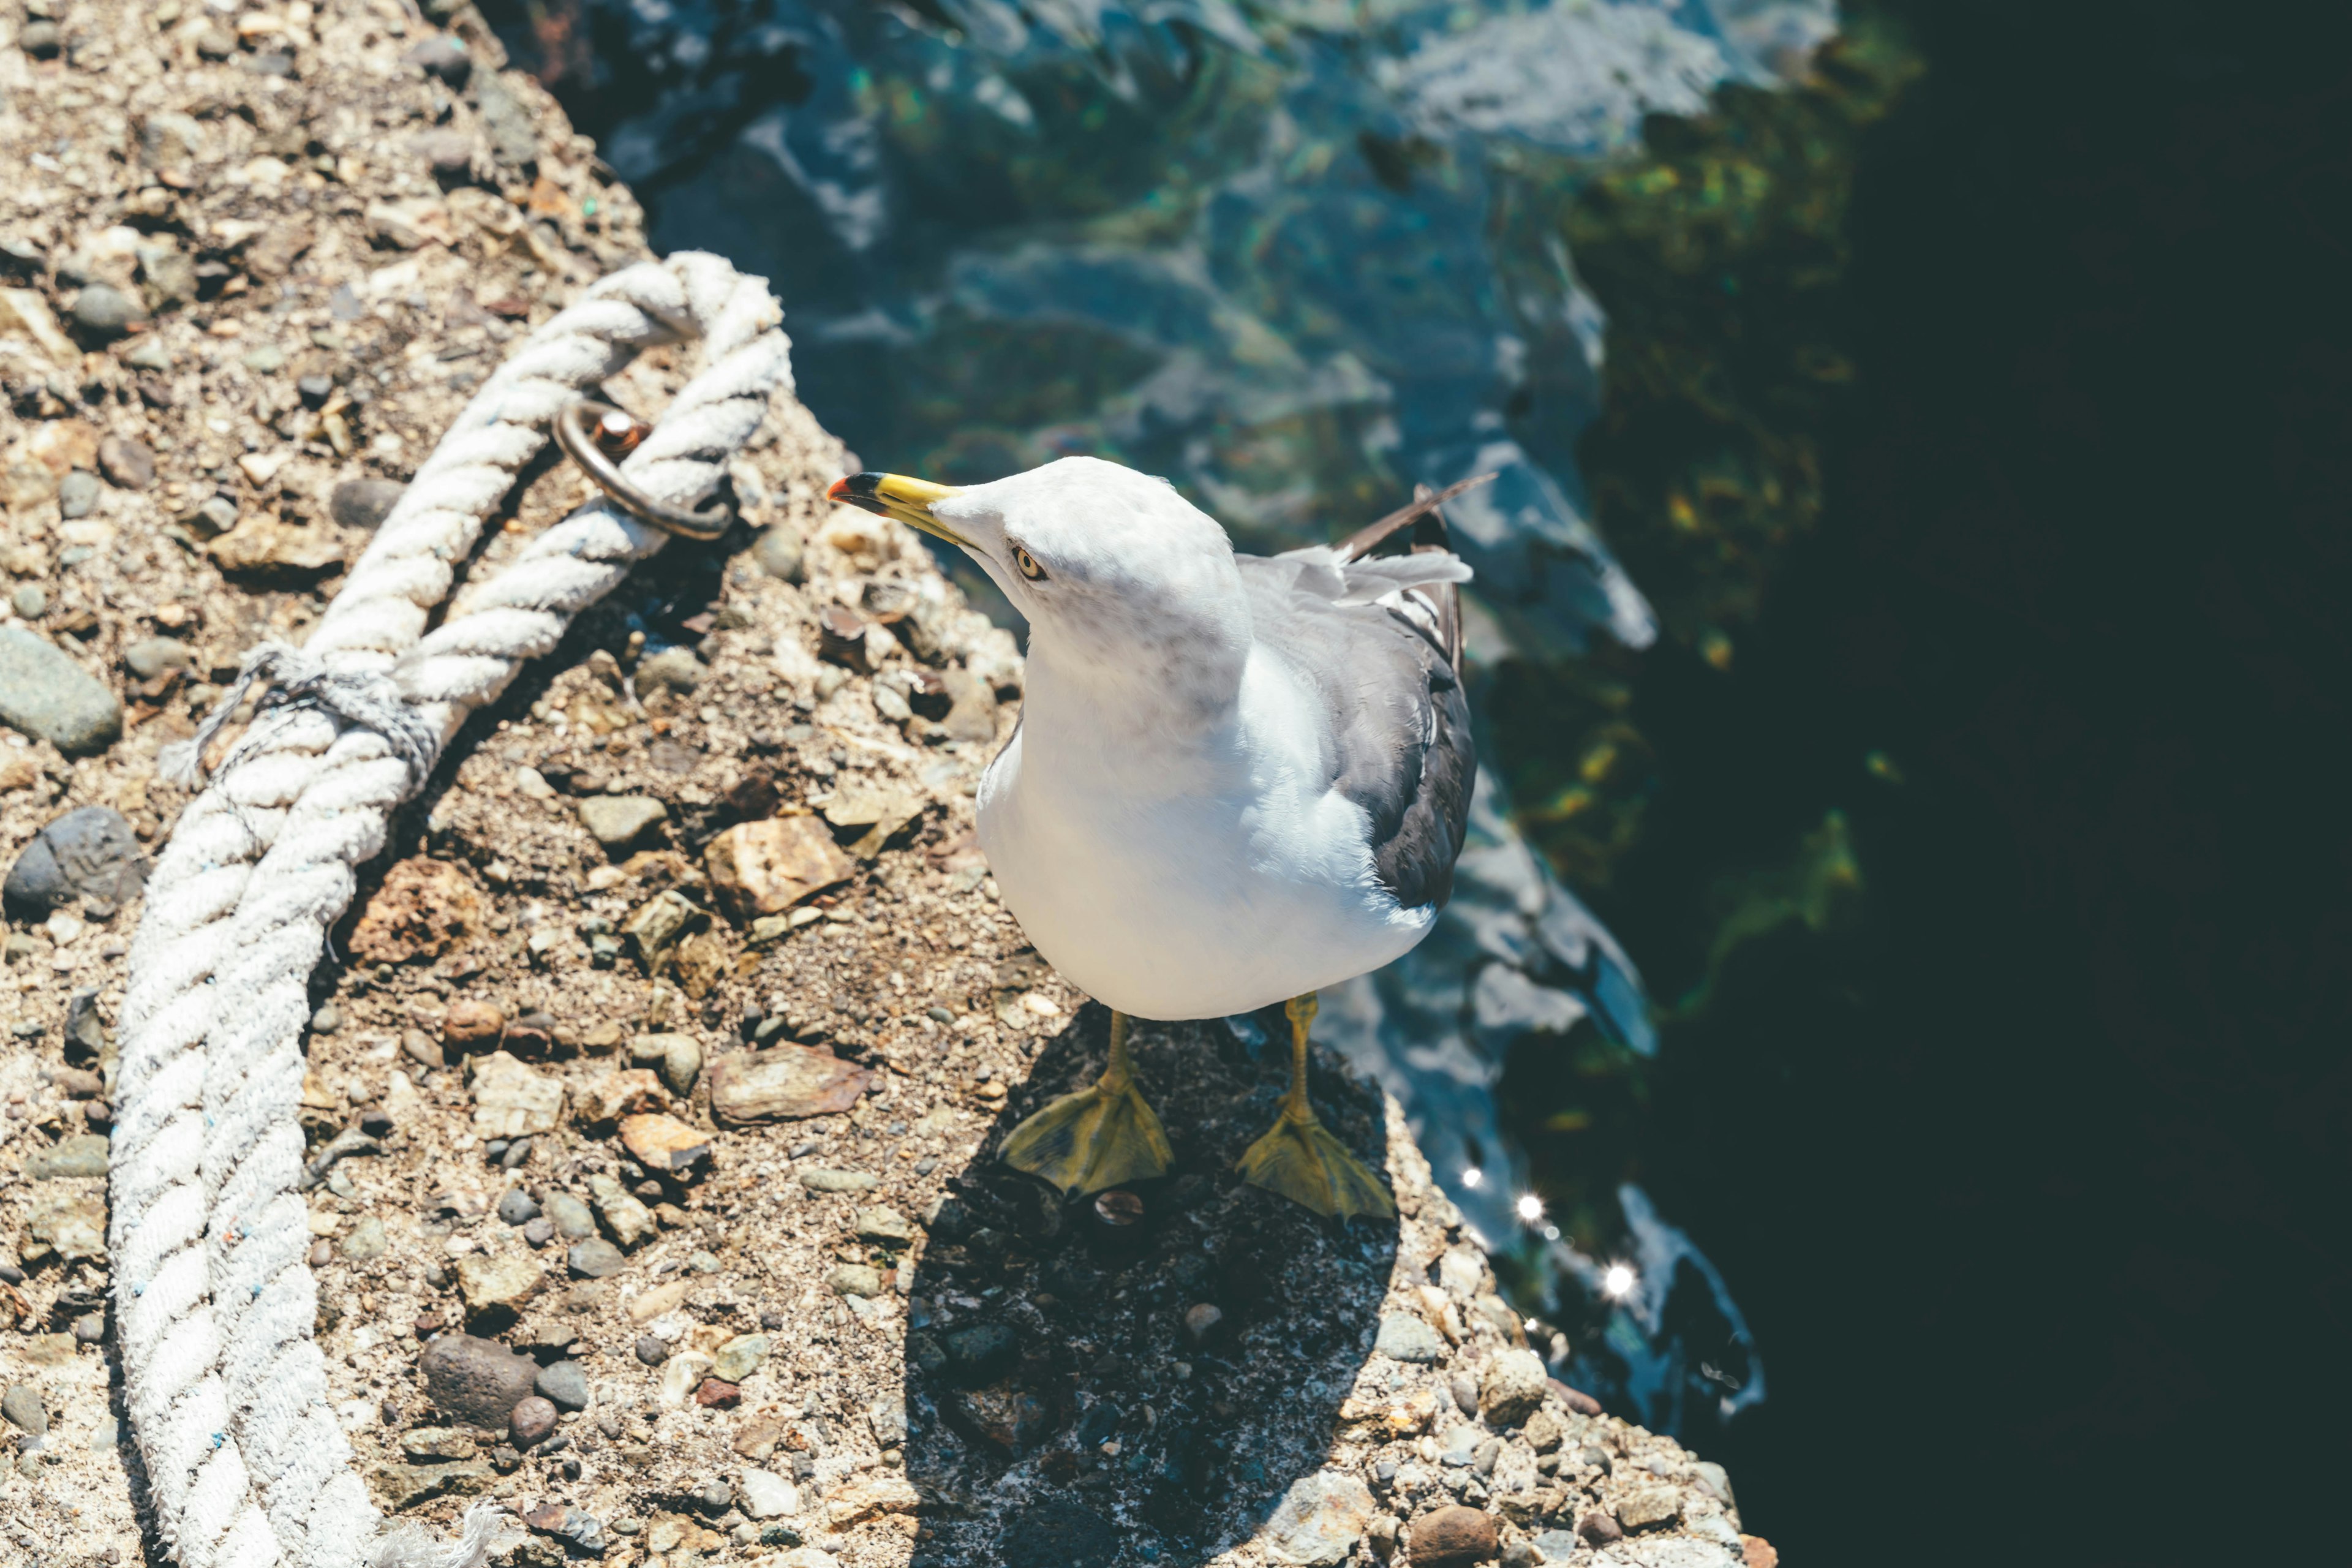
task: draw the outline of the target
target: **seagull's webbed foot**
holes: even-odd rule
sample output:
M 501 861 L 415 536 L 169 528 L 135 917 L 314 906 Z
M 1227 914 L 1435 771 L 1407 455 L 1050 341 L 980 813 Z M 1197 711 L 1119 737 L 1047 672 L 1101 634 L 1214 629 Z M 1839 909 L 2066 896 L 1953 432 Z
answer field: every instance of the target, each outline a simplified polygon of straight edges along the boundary
M 1050 1182 L 1066 1194 L 1087 1194 L 1131 1182 L 1152 1179 L 1164 1174 L 1173 1163 L 1172 1150 L 1159 1120 L 1134 1084 L 1125 1056 L 1126 1016 L 1114 1013 L 1111 1063 L 1095 1086 L 1055 1100 L 1015 1128 L 1005 1142 L 1001 1157 L 1010 1166 Z
M 1309 1025 L 1318 1007 L 1314 993 L 1293 998 L 1285 1008 L 1293 1030 L 1292 1082 L 1276 1125 L 1254 1143 L 1237 1163 L 1236 1169 L 1250 1183 L 1290 1199 L 1326 1217 L 1389 1216 L 1395 1213 L 1391 1198 L 1382 1182 L 1318 1121 L 1309 1103 L 1307 1089 L 1307 1051 Z
M 1394 1213 L 1393 1202 L 1381 1181 L 1316 1120 L 1296 1121 L 1286 1111 L 1244 1154 L 1235 1167 L 1248 1182 L 1294 1201 L 1321 1215 L 1347 1218 L 1361 1215 L 1386 1217 Z

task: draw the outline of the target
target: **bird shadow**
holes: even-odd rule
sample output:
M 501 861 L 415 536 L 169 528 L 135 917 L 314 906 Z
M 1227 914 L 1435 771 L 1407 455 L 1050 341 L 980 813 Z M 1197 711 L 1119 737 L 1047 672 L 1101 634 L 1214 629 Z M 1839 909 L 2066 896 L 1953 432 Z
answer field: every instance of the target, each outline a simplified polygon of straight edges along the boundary
M 1232 1167 L 1243 1150 L 1273 1121 L 1286 1078 L 1286 1051 L 1255 1053 L 1222 1022 L 1132 1025 L 1137 1079 L 1161 1119 L 1176 1155 L 1170 1175 L 1091 1198 L 1070 1199 L 996 1161 L 1005 1134 L 1047 1100 L 1093 1080 L 1107 1058 L 1109 1013 L 1091 1004 L 1042 1053 L 939 1208 L 912 1285 L 906 1366 L 907 1474 L 924 1499 L 916 1568 L 1201 1563 L 1253 1533 L 1295 1480 L 1318 1469 L 1328 1454 L 1338 1414 L 1370 1352 L 1400 1240 L 1395 1218 L 1332 1223 L 1244 1183 Z M 1381 1096 L 1339 1060 L 1318 1052 L 1310 1089 L 1323 1121 L 1377 1170 L 1388 1146 Z

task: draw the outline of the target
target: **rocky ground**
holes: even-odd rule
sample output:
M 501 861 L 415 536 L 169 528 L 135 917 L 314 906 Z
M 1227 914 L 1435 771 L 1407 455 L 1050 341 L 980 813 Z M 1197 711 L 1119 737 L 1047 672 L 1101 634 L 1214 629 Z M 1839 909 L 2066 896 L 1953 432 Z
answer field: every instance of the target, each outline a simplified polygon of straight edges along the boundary
M 1384 1152 L 1401 1217 L 1339 1231 L 1235 1182 L 1231 1160 L 1272 1117 L 1283 1067 L 1220 1025 L 1137 1027 L 1137 1060 L 1179 1152 L 1171 1179 L 1074 1205 L 992 1161 L 1003 1129 L 1099 1068 L 1108 1022 L 1026 949 L 973 844 L 971 791 L 1017 712 L 1020 668 L 1010 639 L 962 605 L 911 534 L 820 500 L 848 458 L 788 399 L 734 474 L 747 524 L 715 549 L 672 548 L 469 731 L 396 830 L 317 979 L 306 1095 L 321 1344 L 357 1460 L 385 1510 L 445 1527 L 477 1497 L 510 1504 L 496 1561 L 871 1565 L 1570 1562 L 1603 1568 L 1717 1568 L 1773 1560 L 1738 1524 L 1725 1475 L 1545 1377 L 1549 1331 L 1516 1320 L 1389 1105 L 1335 1065 L 1318 1063 L 1318 1100 L 1368 1158 Z M 212 708 L 254 641 L 303 637 L 404 479 L 507 344 L 605 270 L 646 255 L 635 207 L 531 82 L 506 74 L 471 14 L 398 5 L 27 4 L 0 24 L 0 155 L 21 174 L 0 202 L 0 859 L 8 869 L 0 1097 L 0 1372 L 14 1461 L 0 1475 L 0 1531 L 34 1563 L 119 1563 L 148 1555 L 110 1333 L 104 1203 L 115 1019 L 143 869 L 186 798 L 156 778 L 155 753 Z M 471 571 L 477 579 L 585 493 L 568 467 L 534 468 Z M 615 400 L 655 413 L 685 366 L 656 353 L 614 384 Z

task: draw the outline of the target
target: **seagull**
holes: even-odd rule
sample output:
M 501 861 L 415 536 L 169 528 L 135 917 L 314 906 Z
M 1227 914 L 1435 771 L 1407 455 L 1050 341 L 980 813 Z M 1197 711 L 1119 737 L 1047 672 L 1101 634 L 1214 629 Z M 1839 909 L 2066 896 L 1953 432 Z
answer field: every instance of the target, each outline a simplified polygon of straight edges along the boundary
M 1477 479 L 1419 500 L 1341 542 L 1264 557 L 1236 552 L 1223 529 L 1162 479 L 1101 459 L 1075 457 L 971 488 L 867 471 L 835 481 L 829 499 L 903 521 L 965 552 L 1029 620 L 1022 716 L 977 790 L 977 834 L 1003 901 L 1042 957 L 1113 1013 L 1108 1065 L 1095 1085 L 1051 1102 L 1008 1135 L 1004 1162 L 1080 1194 L 1164 1174 L 1174 1160 L 1165 1132 L 1135 1081 L 1127 1047 L 1129 1017 L 1175 1020 L 1229 1016 L 1284 1002 L 1292 1035 L 1290 1084 L 1276 1122 L 1237 1163 L 1245 1179 L 1328 1216 L 1392 1215 L 1389 1191 L 1317 1118 L 1307 1093 L 1307 1052 L 1318 991 L 1399 959 L 1427 935 L 1447 897 L 1465 834 L 1475 768 L 1461 669 L 1459 586 L 1472 573 L 1448 548 L 1440 504 Z

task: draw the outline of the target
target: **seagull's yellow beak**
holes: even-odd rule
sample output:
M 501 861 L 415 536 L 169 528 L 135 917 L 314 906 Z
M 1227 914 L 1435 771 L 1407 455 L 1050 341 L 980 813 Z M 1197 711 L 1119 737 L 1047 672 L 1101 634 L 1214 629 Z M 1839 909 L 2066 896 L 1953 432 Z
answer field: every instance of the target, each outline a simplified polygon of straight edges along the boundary
M 970 542 L 932 516 L 931 504 L 960 493 L 961 489 L 895 474 L 863 472 L 836 480 L 827 490 L 828 499 L 899 521 L 959 547 L 971 548 Z

